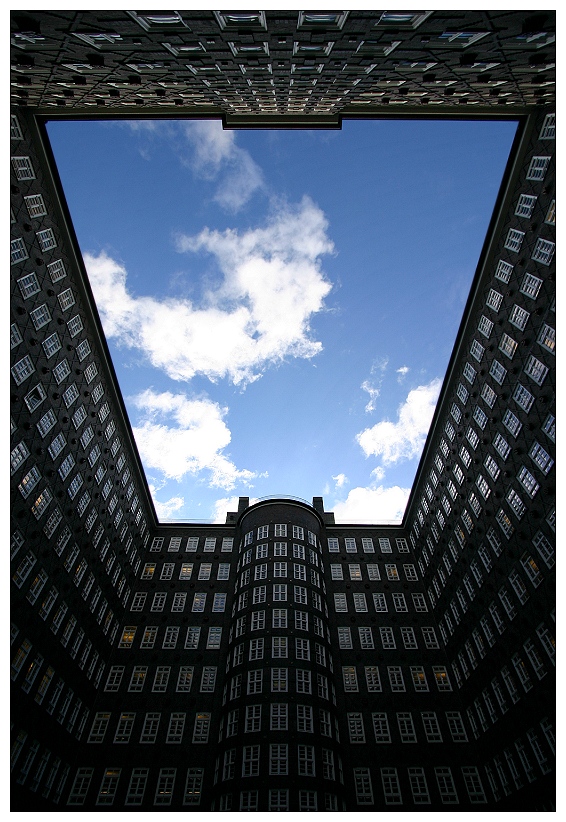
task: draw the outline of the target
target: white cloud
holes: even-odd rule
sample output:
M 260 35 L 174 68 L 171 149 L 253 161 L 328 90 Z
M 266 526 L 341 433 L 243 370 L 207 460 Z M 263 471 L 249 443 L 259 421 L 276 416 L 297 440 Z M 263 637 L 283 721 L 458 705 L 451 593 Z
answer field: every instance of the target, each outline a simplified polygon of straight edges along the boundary
M 222 498 L 215 501 L 213 508 L 213 516 L 212 523 L 223 524 L 226 522 L 226 516 L 227 512 L 238 512 L 239 497 L 237 496 L 226 498 Z M 250 506 L 259 500 L 256 498 L 250 498 Z
M 397 380 L 400 384 L 402 382 L 409 371 L 411 369 L 407 366 L 402 366 L 396 370 L 396 373 L 400 375 L 399 376 Z
M 340 473 L 336 476 L 332 476 L 332 478 L 335 482 L 336 484 L 336 488 L 340 488 L 342 487 L 349 482 L 349 481 L 345 474 L 344 473 Z
M 155 497 L 154 487 L 150 486 L 150 488 L 158 520 L 162 522 L 168 520 L 175 519 L 174 514 L 183 508 L 185 501 L 183 497 L 175 496 L 164 502 L 158 501 Z
M 237 212 L 245 205 L 256 191 L 265 188 L 262 171 L 247 151 L 237 146 L 235 132 L 223 129 L 222 124 L 219 120 L 203 120 L 184 123 L 184 132 L 194 151 L 190 164 L 195 172 L 205 178 L 213 180 L 220 176 L 220 183 L 214 198 L 225 209 L 232 212 Z
M 281 207 L 262 228 L 251 229 L 240 234 L 232 229 L 224 232 L 204 230 L 196 237 L 180 236 L 177 242 L 179 251 L 205 251 L 215 256 L 223 276 L 221 284 L 206 294 L 200 306 L 187 299 L 160 299 L 134 296 L 128 291 L 126 268 L 103 252 L 97 256 L 87 253 L 84 258 L 106 335 L 124 346 L 142 351 L 153 366 L 162 369 L 173 380 L 187 381 L 199 373 L 214 381 L 226 377 L 235 384 L 244 385 L 257 379 L 268 365 L 280 363 L 287 357 L 313 357 L 322 350 L 322 343 L 310 338 L 310 318 L 324 308 L 324 299 L 331 289 L 320 268 L 320 257 L 334 250 L 326 232 L 327 223 L 323 213 L 311 200 L 305 197 L 298 207 Z
M 393 524 L 401 522 L 411 489 L 397 486 L 386 488 L 379 486 L 377 487 L 356 487 L 350 491 L 345 501 L 334 503 L 332 508 L 336 521 L 340 523 L 379 524 Z
M 378 466 L 372 470 L 370 474 L 375 482 L 379 482 L 383 479 L 385 475 L 385 471 L 382 466 Z
M 365 391 L 370 395 L 370 399 L 365 408 L 365 413 L 370 413 L 374 411 L 376 407 L 376 400 L 380 394 L 380 389 L 372 387 L 370 382 L 366 380 L 362 383 L 361 388 Z
M 186 474 L 198 475 L 205 471 L 209 474 L 208 484 L 212 487 L 220 487 L 230 491 L 238 482 L 246 484 L 257 475 L 247 469 L 239 469 L 223 452 L 231 439 L 231 434 L 223 419 L 228 410 L 207 399 L 189 399 L 184 394 L 157 393 L 149 389 L 133 398 L 133 403 L 142 413 L 140 422 L 133 429 L 139 451 L 146 468 L 159 470 L 167 479 L 181 480 Z
M 395 423 L 384 420 L 358 434 L 356 438 L 366 456 L 374 455 L 381 456 L 384 465 L 388 465 L 420 456 L 431 423 L 441 386 L 441 379 L 435 378 L 429 384 L 420 386 L 410 391 L 405 402 L 398 408 L 398 419 Z
M 371 370 L 371 375 L 377 375 L 377 381 L 365 380 L 360 387 L 369 394 L 370 398 L 365 407 L 365 413 L 372 413 L 376 408 L 376 401 L 380 394 L 380 390 L 389 361 L 389 357 L 385 356 L 377 359 L 372 365 Z

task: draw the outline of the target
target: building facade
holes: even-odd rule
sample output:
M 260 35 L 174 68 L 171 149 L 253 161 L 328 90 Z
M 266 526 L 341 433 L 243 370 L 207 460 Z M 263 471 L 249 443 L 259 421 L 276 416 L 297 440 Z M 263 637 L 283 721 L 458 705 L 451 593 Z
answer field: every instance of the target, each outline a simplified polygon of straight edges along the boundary
M 552 13 L 518 12 L 159 12 L 41 12 L 13 16 L 11 378 L 12 793 L 15 810 L 204 810 L 225 811 L 552 810 L 554 793 L 555 271 L 555 198 Z M 389 117 L 506 116 L 521 122 L 402 525 L 391 527 L 336 524 L 320 498 L 241 501 L 222 526 L 158 523 L 44 129 L 45 118 L 63 116 L 216 116 L 233 126 L 273 125 L 339 127 L 341 117 Z

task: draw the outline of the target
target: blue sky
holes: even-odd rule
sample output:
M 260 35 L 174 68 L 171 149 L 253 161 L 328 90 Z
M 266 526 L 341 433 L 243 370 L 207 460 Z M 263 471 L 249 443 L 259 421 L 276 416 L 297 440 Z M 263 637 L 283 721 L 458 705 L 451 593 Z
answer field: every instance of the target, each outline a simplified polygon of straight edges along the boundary
M 217 120 L 140 122 L 54 122 L 47 125 L 63 185 L 159 518 L 223 521 L 240 496 L 294 495 L 309 500 L 321 494 L 339 522 L 384 523 L 401 519 L 422 450 L 516 128 L 512 122 L 416 121 L 345 121 L 341 131 L 252 130 L 224 131 Z

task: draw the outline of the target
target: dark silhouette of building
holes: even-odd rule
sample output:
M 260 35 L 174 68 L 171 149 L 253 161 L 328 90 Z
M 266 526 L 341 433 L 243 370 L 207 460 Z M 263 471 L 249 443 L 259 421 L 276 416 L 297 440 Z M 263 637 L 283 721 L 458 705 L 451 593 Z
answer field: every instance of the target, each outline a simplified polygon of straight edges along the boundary
M 14 810 L 32 810 L 553 810 L 554 769 L 555 205 L 552 12 L 104 12 L 17 12 L 12 19 L 13 66 L 11 291 L 12 649 L 12 790 Z M 230 125 L 339 126 L 341 117 L 510 117 L 519 120 L 518 130 L 402 526 L 390 527 L 336 524 L 317 496 L 311 504 L 290 498 L 241 503 L 222 525 L 165 525 L 157 520 L 43 126 L 46 118 L 61 117 L 217 116 Z

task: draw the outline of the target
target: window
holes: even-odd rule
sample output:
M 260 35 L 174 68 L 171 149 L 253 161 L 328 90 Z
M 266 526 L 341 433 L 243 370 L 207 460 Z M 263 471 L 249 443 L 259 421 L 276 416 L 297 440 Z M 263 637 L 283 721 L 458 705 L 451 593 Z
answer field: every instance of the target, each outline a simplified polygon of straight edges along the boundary
M 171 804 L 176 775 L 176 769 L 166 768 L 160 768 L 154 801 L 154 805 L 169 805 Z
M 526 273 L 524 277 L 519 291 L 526 296 L 534 300 L 536 299 L 542 285 L 542 280 L 536 276 Z
M 391 689 L 392 691 L 397 692 L 405 692 L 405 686 L 402 671 L 400 666 L 388 666 L 388 673 Z
M 540 530 L 534 536 L 532 541 L 548 568 L 552 568 L 555 563 L 555 555 L 553 546 Z
M 82 318 L 78 315 L 76 315 L 67 322 L 67 326 L 69 331 L 70 336 L 73 338 L 82 331 L 83 327 Z
M 288 726 L 288 705 L 285 703 L 272 703 L 270 707 L 270 730 L 287 730 Z
M 347 612 L 348 610 L 346 598 L 346 593 L 334 593 L 335 612 Z
M 489 373 L 498 384 L 501 385 L 506 377 L 507 371 L 498 360 L 493 360 Z
M 497 291 L 493 289 L 491 289 L 488 294 L 486 301 L 486 305 L 498 314 L 503 299 L 503 295 Z M 512 271 L 512 266 L 510 268 Z
M 50 228 L 35 232 L 41 249 L 44 252 L 56 247 L 57 243 L 52 229 Z
M 450 768 L 439 767 L 435 767 L 435 774 L 441 798 L 442 804 L 458 804 L 458 798 L 454 782 Z
M 374 802 L 371 779 L 369 768 L 354 768 L 354 779 L 356 794 L 356 801 L 358 805 L 372 805 Z
M 394 564 L 385 564 L 385 568 L 388 580 L 393 581 L 399 581 L 399 575 L 397 570 L 397 566 Z
M 107 729 L 111 714 L 104 712 L 99 712 L 95 714 L 88 740 L 88 743 L 102 743 Z
M 372 630 L 370 627 L 359 627 L 358 629 L 361 649 L 374 649 L 374 644 Z
M 534 476 L 532 474 L 525 466 L 522 466 L 517 476 L 517 478 L 523 487 L 532 499 L 535 496 L 540 487 Z
M 198 579 L 201 580 L 206 580 L 210 579 L 210 576 L 212 567 L 212 563 L 201 563 L 199 568 Z
M 304 693 L 308 694 L 312 693 L 311 676 L 311 672 L 307 670 L 299 669 L 296 672 L 296 687 L 297 693 Z
M 197 712 L 195 716 L 193 735 L 192 740 L 193 744 L 207 744 L 208 740 L 211 720 L 211 714 L 209 713 Z
M 410 785 L 414 804 L 430 804 L 430 798 L 427 784 L 425 776 L 424 769 L 420 767 L 409 767 L 408 770 Z
M 31 273 L 18 279 L 17 281 L 22 297 L 24 300 L 32 296 L 40 291 L 40 287 L 35 273 Z M 21 243 L 22 253 L 26 255 L 20 258 L 22 259 L 27 259 L 27 254 L 23 245 L 23 241 L 19 241 L 12 241 Z
M 462 766 L 462 772 L 468 793 L 469 798 L 471 803 L 474 804 L 486 803 L 486 798 L 477 767 L 472 766 Z
M 373 540 L 370 538 L 362 538 L 362 550 L 366 553 L 374 553 L 375 551 L 373 543 Z
M 554 441 L 555 443 L 556 435 L 555 417 L 550 413 L 541 427 L 543 431 L 553 443 Z
M 125 802 L 126 806 L 137 805 L 142 805 L 149 771 L 149 768 L 133 768 L 131 777 Z
M 388 608 L 387 609 L 386 596 L 383 592 L 379 594 L 373 594 L 373 599 L 374 605 L 376 612 L 387 612 Z
M 417 739 L 411 713 L 401 713 L 397 712 L 397 720 L 401 741 L 403 743 L 416 743 Z
M 457 743 L 460 742 L 468 742 L 468 738 L 465 729 L 463 721 L 459 712 L 446 712 L 446 716 L 450 732 L 452 737 L 452 741 Z
M 351 633 L 350 628 L 344 627 L 340 627 L 337 629 L 338 631 L 339 647 L 343 649 L 350 649 L 354 646 L 352 644 Z
M 58 296 L 58 300 L 60 305 L 61 311 L 66 311 L 75 304 L 75 298 L 73 293 L 70 288 L 61 292 Z
M 519 231 L 514 229 L 509 229 L 504 246 L 507 249 L 515 252 L 519 252 L 524 238 L 524 232 Z
M 343 580 L 343 570 L 341 565 L 335 564 L 330 564 L 331 574 L 331 580 Z
M 516 351 L 518 345 L 516 341 L 508 335 L 504 333 L 501 338 L 499 345 L 499 349 L 510 359 L 512 359 Z
M 357 552 L 356 542 L 355 538 L 345 538 L 345 544 L 346 552 L 355 553 Z
M 551 158 L 550 156 L 533 156 L 531 160 L 529 168 L 526 177 L 527 180 L 536 180 L 538 181 L 543 180 L 549 163 Z
M 243 746 L 242 767 L 242 777 L 259 776 L 260 745 L 254 745 L 252 746 Z
M 32 362 L 30 357 L 27 355 L 21 359 L 10 369 L 15 382 L 19 386 L 35 371 L 35 367 Z
M 493 329 L 493 322 L 484 315 L 482 315 L 479 322 L 478 327 L 479 332 L 487 338 L 489 338 Z M 470 380 L 472 382 L 474 381 Z
M 556 330 L 547 324 L 543 324 L 540 331 L 537 341 L 541 346 L 551 353 L 555 355 L 556 347 Z
M 385 801 L 385 805 L 398 805 L 402 804 L 402 798 L 400 788 L 400 784 L 396 768 L 381 767 L 381 775 Z
M 424 594 L 412 594 L 413 606 L 417 612 L 427 612 L 428 610 Z
M 516 438 L 522 427 L 522 424 L 515 414 L 508 409 L 505 412 L 502 420 L 503 424 L 512 435 L 512 436 Z
M 539 238 L 536 243 L 535 248 L 532 255 L 532 259 L 544 265 L 549 266 L 552 261 L 554 255 L 555 245 L 553 242 Z
M 468 390 L 465 385 L 460 382 L 456 390 L 456 394 L 463 406 L 468 402 L 468 397 L 470 396 L 470 392 Z
M 477 375 L 477 372 L 470 363 L 466 363 L 464 369 L 463 374 L 466 380 L 471 384 L 473 384 Z M 453 432 L 450 438 L 452 441 L 453 437 Z M 452 427 L 452 433 L 454 430 Z
M 270 744 L 270 760 L 269 771 L 270 775 L 288 775 L 288 744 Z
M 368 608 L 367 607 L 366 598 L 365 594 L 354 593 L 353 596 L 354 603 L 354 607 L 356 612 L 367 612 Z
M 153 648 L 156 640 L 158 630 L 158 626 L 146 626 L 145 628 L 143 637 L 140 644 L 140 648 L 149 649 Z
M 344 690 L 347 692 L 356 692 L 359 690 L 358 685 L 356 670 L 354 666 L 343 666 L 342 669 Z
M 350 564 L 348 565 L 350 580 L 358 581 L 362 579 L 362 575 L 361 568 L 359 564 Z
M 167 596 L 167 592 L 158 592 L 154 594 L 151 611 L 156 612 L 163 611 L 165 604 Z
M 13 156 L 11 159 L 15 175 L 18 180 L 30 180 L 35 179 L 35 175 L 32 163 L 29 157 L 25 156 Z
M 93 768 L 79 768 L 77 771 L 71 792 L 66 805 L 83 805 L 88 791 L 94 770 Z
M 188 768 L 183 803 L 185 805 L 191 805 L 200 804 L 201 793 L 204 774 L 204 769 L 200 768 Z
M 441 666 L 433 666 L 433 672 L 437 687 L 439 691 L 451 691 L 452 687 L 445 667 Z
M 410 564 L 403 564 L 403 568 L 407 581 L 412 582 L 418 581 L 418 575 L 414 565 Z
M 195 593 L 193 599 L 192 612 L 204 612 L 205 608 L 207 593 Z
M 514 215 L 525 218 L 530 218 L 536 203 L 537 197 L 532 195 L 521 194 L 517 203 Z M 530 165 L 532 166 L 534 160 L 540 158 L 534 158 Z M 528 177 L 527 173 L 527 179 L 533 179 Z
M 478 341 L 474 339 L 471 346 L 470 351 L 471 356 L 479 362 L 482 360 L 485 350 L 485 349 Z
M 405 649 L 417 649 L 418 645 L 417 644 L 415 633 L 413 628 L 408 626 L 402 626 L 400 629 L 403 642 Z
M 262 670 L 257 670 L 248 672 L 247 687 L 247 693 L 248 695 L 262 692 L 263 672 Z
M 347 718 L 349 737 L 350 743 L 359 744 L 365 743 L 365 732 L 362 714 L 358 712 L 347 713 Z
M 336 538 L 328 538 L 327 542 L 328 544 L 328 548 L 329 552 L 339 552 L 339 546 L 338 539 Z
M 274 562 L 274 578 L 283 577 L 287 577 L 287 562 Z
M 533 355 L 531 355 L 528 360 L 524 370 L 527 375 L 539 386 L 544 382 L 549 369 L 539 360 Z

